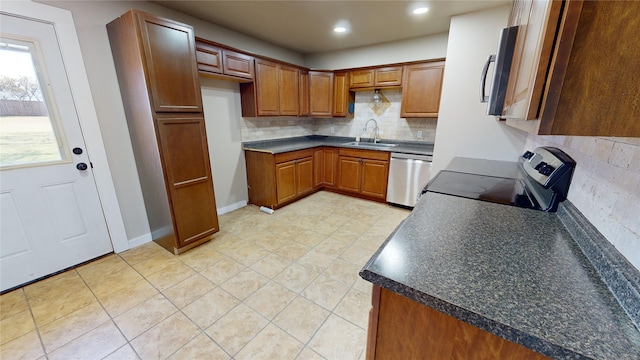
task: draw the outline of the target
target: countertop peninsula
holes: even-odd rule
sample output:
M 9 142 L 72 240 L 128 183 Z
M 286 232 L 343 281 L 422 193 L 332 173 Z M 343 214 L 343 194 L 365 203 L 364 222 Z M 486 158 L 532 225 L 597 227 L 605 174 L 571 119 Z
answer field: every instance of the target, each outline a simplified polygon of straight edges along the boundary
M 323 146 L 351 148 L 359 148 L 363 149 L 404 153 L 408 154 L 427 155 L 433 155 L 434 144 L 429 142 L 417 141 L 405 141 L 381 139 L 380 143 L 394 144 L 396 146 L 390 147 L 381 147 L 375 148 L 367 145 L 371 142 L 369 138 L 363 138 L 359 145 L 349 145 L 349 143 L 354 142 L 354 138 L 350 137 L 328 136 L 313 135 L 309 136 L 297 137 L 279 139 L 245 142 L 243 144 L 243 150 L 267 152 L 274 154 Z
M 433 193 L 427 193 L 421 197 L 413 211 L 385 242 L 360 272 L 361 277 L 386 289 L 552 358 L 640 359 L 640 331 L 630 314 L 638 309 L 625 309 L 616 298 L 627 296 L 613 293 L 574 238 L 569 226 L 563 223 L 562 213 L 578 211 L 568 202 L 562 203 L 558 213 L 550 213 Z M 470 171 L 469 164 L 483 164 L 458 158 L 446 170 Z M 637 299 L 626 300 L 637 305 Z M 487 163 L 479 167 L 487 169 Z

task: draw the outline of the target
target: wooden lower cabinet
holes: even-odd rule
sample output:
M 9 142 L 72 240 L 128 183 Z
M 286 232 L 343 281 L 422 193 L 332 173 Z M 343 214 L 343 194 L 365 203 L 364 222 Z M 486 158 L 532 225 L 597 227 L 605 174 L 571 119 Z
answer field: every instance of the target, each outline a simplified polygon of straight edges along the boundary
M 314 186 L 313 181 L 313 161 L 312 157 L 305 157 L 305 158 L 293 160 L 282 163 L 276 164 L 276 191 L 278 204 L 282 204 L 296 199 L 313 191 Z
M 346 193 L 373 200 L 382 201 L 386 201 L 386 196 L 389 167 L 389 153 L 385 152 L 353 149 L 340 149 L 338 160 L 338 178 L 337 189 Z
M 245 150 L 245 156 L 247 175 L 249 203 L 274 209 L 282 206 L 306 196 L 314 191 L 314 149 L 306 149 L 304 150 L 275 154 Z
M 314 154 L 314 187 L 319 188 L 319 187 L 331 189 L 336 187 L 336 179 L 338 154 L 337 149 L 329 147 L 320 147 L 315 149 Z
M 540 360 L 549 358 L 518 344 L 509 341 L 383 288 L 374 284 L 372 295 L 372 308 L 370 312 L 366 356 L 366 360 L 383 359 L 491 359 L 521 359 Z
M 276 154 L 245 150 L 249 203 L 259 206 L 264 206 L 275 209 L 300 199 L 318 190 L 326 190 L 382 202 L 386 201 L 386 194 L 389 165 L 389 152 L 352 149 L 341 149 L 333 147 L 319 147 L 308 149 Z

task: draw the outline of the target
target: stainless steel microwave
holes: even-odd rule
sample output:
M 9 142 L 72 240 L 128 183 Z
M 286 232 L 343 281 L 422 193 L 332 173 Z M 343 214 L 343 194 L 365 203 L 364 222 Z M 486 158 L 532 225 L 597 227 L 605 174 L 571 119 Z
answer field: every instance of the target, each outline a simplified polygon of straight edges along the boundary
M 494 115 L 498 116 L 502 115 L 511 67 L 519 26 L 513 26 L 502 29 L 497 54 L 490 55 L 485 64 L 482 71 L 480 88 L 481 102 L 488 102 L 487 111 L 487 115 Z M 495 66 L 490 91 L 488 97 L 486 94 L 486 83 L 489 67 L 491 63 L 495 63 Z

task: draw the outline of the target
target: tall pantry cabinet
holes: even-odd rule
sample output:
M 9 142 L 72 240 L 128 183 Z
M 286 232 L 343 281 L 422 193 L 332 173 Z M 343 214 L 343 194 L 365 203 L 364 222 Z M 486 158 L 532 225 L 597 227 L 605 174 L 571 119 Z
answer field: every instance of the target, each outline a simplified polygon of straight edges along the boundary
M 209 240 L 219 229 L 207 143 L 201 94 L 196 61 L 195 40 L 193 27 L 132 9 L 108 24 L 107 28 L 129 129 L 151 232 L 153 240 L 169 251 L 179 254 Z

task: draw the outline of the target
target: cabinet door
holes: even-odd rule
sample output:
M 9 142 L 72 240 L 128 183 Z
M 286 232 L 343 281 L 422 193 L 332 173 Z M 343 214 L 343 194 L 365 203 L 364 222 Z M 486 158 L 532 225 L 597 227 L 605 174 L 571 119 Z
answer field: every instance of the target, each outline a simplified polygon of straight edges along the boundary
M 165 19 L 157 18 L 145 13 L 137 13 L 138 21 L 140 28 L 148 79 L 152 100 L 154 112 L 202 112 L 202 100 L 197 68 L 195 44 L 195 39 L 192 27 Z
M 348 72 L 335 72 L 334 75 L 333 98 L 333 116 L 343 117 L 348 116 L 349 95 L 348 78 Z
M 196 55 L 198 70 L 203 71 L 210 73 L 221 74 L 223 73 L 222 60 L 222 51 L 220 48 L 201 42 L 196 41 Z
M 310 107 L 309 112 L 310 116 L 325 117 L 332 117 L 333 95 L 333 74 L 330 72 L 323 72 L 309 71 L 309 85 Z
M 402 83 L 402 75 L 403 71 L 401 66 L 396 66 L 394 67 L 388 67 L 375 69 L 374 85 L 377 87 L 390 86 L 400 86 Z
M 304 70 L 300 70 L 299 94 L 300 107 L 299 114 L 301 116 L 309 116 L 309 78 L 308 71 Z
M 313 191 L 314 185 L 314 165 L 312 156 L 307 158 L 296 160 L 296 192 L 298 196 L 306 194 Z
M 362 159 L 349 157 L 340 156 L 338 160 L 339 175 L 338 188 L 342 190 L 355 193 L 359 193 L 361 189 L 361 163 Z
M 324 148 L 320 147 L 315 149 L 313 157 L 314 167 L 313 183 L 314 187 L 320 187 L 324 182 Z
M 546 1 L 518 0 L 514 3 L 510 19 L 510 26 L 520 26 L 516 42 L 505 100 L 502 117 L 510 119 L 519 119 L 528 120 L 538 118 L 546 77 L 550 62 L 556 32 L 558 25 L 562 3 L 558 1 Z
M 212 234 L 218 231 L 218 223 L 206 136 L 204 118 L 200 117 L 158 118 L 157 122 L 158 140 L 162 157 L 170 198 L 179 247 L 183 246 Z M 156 189 L 161 192 L 165 189 Z
M 278 204 L 295 199 L 297 194 L 296 187 L 297 189 L 296 180 L 296 160 L 281 163 L 276 165 L 276 175 L 277 197 Z
M 382 199 L 382 200 L 386 199 L 389 163 L 384 161 L 364 159 L 362 165 L 362 179 L 361 192 L 362 194 L 372 198 Z
M 274 63 L 257 59 L 255 63 L 256 71 L 256 77 L 255 81 L 256 91 L 257 113 L 259 115 L 279 115 L 279 97 L 278 74 L 278 65 Z
M 230 50 L 222 49 L 223 59 L 223 64 L 224 74 L 229 75 L 250 79 L 254 79 L 254 58 L 248 55 L 239 53 Z
M 368 69 L 366 70 L 355 70 L 350 72 L 350 79 L 349 83 L 351 88 L 369 88 L 374 86 L 374 69 Z
M 283 65 L 278 65 L 279 102 L 279 115 L 286 115 L 297 116 L 299 113 L 299 72 L 297 68 L 295 68 Z
M 406 66 L 404 70 L 403 89 L 401 109 L 401 117 L 437 117 L 438 115 L 443 76 L 444 70 L 444 61 L 410 65 Z
M 338 158 L 338 154 L 336 149 L 330 148 L 326 148 L 323 150 L 324 156 L 324 163 L 323 176 L 324 174 L 323 182 L 325 186 L 334 187 L 336 186 L 337 174 Z

